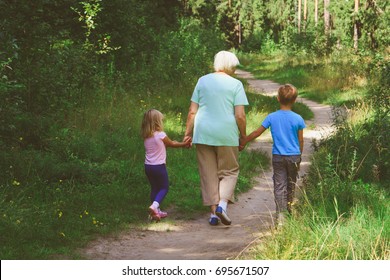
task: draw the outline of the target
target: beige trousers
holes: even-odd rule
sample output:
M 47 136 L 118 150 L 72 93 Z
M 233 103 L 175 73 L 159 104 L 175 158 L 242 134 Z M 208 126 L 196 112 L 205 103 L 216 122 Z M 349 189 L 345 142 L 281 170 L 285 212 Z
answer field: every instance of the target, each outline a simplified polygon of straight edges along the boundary
M 212 146 L 200 144 L 196 144 L 196 149 L 201 185 L 203 204 L 207 206 L 216 205 L 219 203 L 220 199 L 225 199 L 231 202 L 234 200 L 234 191 L 237 181 L 239 172 L 238 155 L 238 147 L 222 146 Z

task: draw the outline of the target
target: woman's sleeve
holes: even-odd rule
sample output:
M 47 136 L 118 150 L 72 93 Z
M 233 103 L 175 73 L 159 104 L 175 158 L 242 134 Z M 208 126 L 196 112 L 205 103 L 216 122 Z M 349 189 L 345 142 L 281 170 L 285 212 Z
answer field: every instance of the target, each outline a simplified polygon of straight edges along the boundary
M 237 86 L 235 91 L 234 106 L 241 105 L 249 105 L 249 103 L 247 99 L 246 95 L 242 82 L 239 81 L 238 85 Z
M 199 104 L 199 79 L 198 81 L 193 92 L 191 99 L 192 102 Z

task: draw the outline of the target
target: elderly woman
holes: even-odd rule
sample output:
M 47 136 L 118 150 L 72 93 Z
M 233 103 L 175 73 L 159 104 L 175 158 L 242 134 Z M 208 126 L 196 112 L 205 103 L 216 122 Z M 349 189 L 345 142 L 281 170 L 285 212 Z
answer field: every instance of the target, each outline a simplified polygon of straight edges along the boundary
M 246 118 L 244 106 L 249 104 L 242 83 L 238 80 L 232 77 L 239 62 L 235 54 L 225 51 L 220 51 L 214 58 L 214 72 L 201 77 L 198 81 L 192 95 L 186 126 L 184 141 L 192 137 L 192 143 L 196 145 L 196 149 L 201 185 L 203 204 L 211 207 L 210 225 L 217 225 L 220 221 L 226 225 L 231 225 L 231 220 L 227 214 L 228 201 L 232 202 L 239 172 L 238 155 L 239 137 L 246 137 Z

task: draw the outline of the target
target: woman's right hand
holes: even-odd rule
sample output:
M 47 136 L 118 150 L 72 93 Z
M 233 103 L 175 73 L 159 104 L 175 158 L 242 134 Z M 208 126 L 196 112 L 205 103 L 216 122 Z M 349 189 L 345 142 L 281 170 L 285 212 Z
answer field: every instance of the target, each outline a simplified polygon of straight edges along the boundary
M 241 151 L 245 148 L 247 141 L 246 143 L 246 139 L 245 137 L 241 137 L 239 140 L 239 151 Z

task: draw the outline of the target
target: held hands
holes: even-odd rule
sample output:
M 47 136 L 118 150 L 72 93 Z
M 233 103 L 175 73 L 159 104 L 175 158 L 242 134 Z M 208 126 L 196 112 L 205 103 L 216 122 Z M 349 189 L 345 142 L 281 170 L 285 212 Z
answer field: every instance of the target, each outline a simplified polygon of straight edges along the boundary
M 247 138 L 246 136 L 244 137 L 240 137 L 239 142 L 239 151 L 242 151 L 245 147 L 247 143 Z
M 185 142 L 185 146 L 183 147 L 190 148 L 192 147 L 192 137 L 190 136 L 185 136 L 183 139 L 184 144 Z
M 266 129 L 264 126 L 260 126 L 260 127 L 248 135 L 244 136 L 241 136 L 239 140 L 239 151 L 242 151 L 245 147 L 248 142 L 250 142 L 261 135 Z

